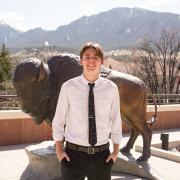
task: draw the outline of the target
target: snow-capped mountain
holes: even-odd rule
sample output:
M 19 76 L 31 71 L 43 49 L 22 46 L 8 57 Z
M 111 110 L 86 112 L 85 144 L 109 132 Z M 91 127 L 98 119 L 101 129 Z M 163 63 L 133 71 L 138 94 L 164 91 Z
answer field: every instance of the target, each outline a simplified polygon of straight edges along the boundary
M 98 42 L 102 44 L 104 48 L 109 49 L 124 47 L 135 44 L 144 37 L 147 36 L 151 37 L 152 39 L 156 39 L 159 37 L 163 30 L 174 31 L 180 34 L 180 15 L 171 13 L 164 13 L 156 12 L 138 8 L 116 8 L 111 10 L 94 15 L 88 16 L 84 16 L 74 21 L 67 25 L 61 26 L 53 31 L 47 31 L 40 28 L 36 28 L 23 33 L 16 30 L 9 26 L 4 24 L 0 24 L 0 43 L 4 42 L 6 38 L 8 47 L 20 47 L 43 46 L 47 42 L 51 45 L 55 45 L 65 47 L 79 48 L 85 42 L 90 41 L 94 41 Z

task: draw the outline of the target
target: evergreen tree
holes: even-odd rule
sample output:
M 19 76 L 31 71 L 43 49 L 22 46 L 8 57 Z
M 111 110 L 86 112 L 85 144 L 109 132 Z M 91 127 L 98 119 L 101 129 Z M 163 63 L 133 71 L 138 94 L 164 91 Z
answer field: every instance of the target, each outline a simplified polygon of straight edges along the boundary
M 4 43 L 2 46 L 2 49 L 0 53 L 0 83 L 5 81 L 10 80 L 11 76 L 11 68 L 12 68 L 10 55 L 9 52 L 6 47 Z

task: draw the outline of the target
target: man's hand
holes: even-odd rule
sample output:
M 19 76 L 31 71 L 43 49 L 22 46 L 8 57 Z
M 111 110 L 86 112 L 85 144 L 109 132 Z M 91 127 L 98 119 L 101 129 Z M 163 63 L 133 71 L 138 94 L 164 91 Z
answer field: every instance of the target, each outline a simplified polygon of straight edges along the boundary
M 119 144 L 113 144 L 113 151 L 108 157 L 106 160 L 106 163 L 108 163 L 112 158 L 113 162 L 115 162 L 118 156 L 119 152 Z
M 112 152 L 108 157 L 106 160 L 106 163 L 108 163 L 112 158 L 113 162 L 115 162 L 118 156 L 119 152 L 118 153 L 114 152 Z
M 54 144 L 56 144 L 56 153 L 59 160 L 60 161 L 62 161 L 65 157 L 67 161 L 70 161 L 70 159 L 68 155 L 64 150 L 62 147 L 62 142 L 60 141 L 58 141 Z
M 68 161 L 70 161 L 70 159 L 67 153 L 63 150 L 59 151 L 60 150 L 56 150 L 57 158 L 58 156 L 59 161 L 62 161 L 64 158 Z

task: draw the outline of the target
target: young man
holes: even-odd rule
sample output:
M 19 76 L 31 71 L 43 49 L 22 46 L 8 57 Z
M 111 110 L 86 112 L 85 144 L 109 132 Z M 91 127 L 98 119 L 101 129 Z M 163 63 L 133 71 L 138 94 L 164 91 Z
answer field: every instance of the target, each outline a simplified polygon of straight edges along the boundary
M 116 85 L 110 80 L 100 77 L 100 68 L 103 63 L 103 53 L 99 44 L 91 43 L 87 43 L 80 52 L 80 62 L 83 67 L 83 74 L 80 76 L 69 80 L 62 85 L 58 101 L 55 115 L 52 124 L 53 136 L 56 146 L 56 151 L 58 159 L 61 161 L 61 168 L 62 180 L 82 180 L 87 176 L 89 180 L 111 180 L 111 171 L 113 163 L 117 158 L 119 151 L 119 144 L 122 138 L 122 129 L 120 113 L 119 91 Z M 109 145 L 109 139 L 110 133 L 113 145 L 113 150 L 110 154 Z M 66 144 L 65 149 L 62 146 L 63 137 L 65 137 Z

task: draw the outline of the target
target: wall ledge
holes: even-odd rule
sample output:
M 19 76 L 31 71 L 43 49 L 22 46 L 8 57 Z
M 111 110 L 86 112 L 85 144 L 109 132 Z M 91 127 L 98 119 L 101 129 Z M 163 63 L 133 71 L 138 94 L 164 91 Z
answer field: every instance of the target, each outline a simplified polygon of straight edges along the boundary
M 21 110 L 0 110 L 0 120 L 4 119 L 2 120 L 9 119 L 7 120 L 13 119 L 11 120 L 16 119 L 28 119 L 32 117 L 26 113 L 25 113 Z M 157 105 L 157 110 L 158 112 L 167 111 L 180 111 L 180 104 L 174 104 L 172 105 L 160 105 L 162 106 Z M 148 105 L 147 108 L 147 112 L 154 112 L 155 110 L 154 105 Z
M 1 111 L 0 112 L 0 120 L 5 120 L 6 119 L 10 120 L 13 119 L 11 120 L 18 119 L 24 119 L 31 118 L 31 116 L 26 113 L 25 113 L 21 110 L 3 110 Z
M 160 107 L 157 103 L 157 110 L 158 112 L 167 111 L 180 111 L 180 104 L 166 105 L 160 105 Z M 154 112 L 155 110 L 155 106 L 153 105 L 148 105 L 147 108 L 147 112 Z
M 0 110 L 0 120 L 9 119 L 18 119 L 23 118 L 21 119 L 31 118 L 31 116 L 26 113 L 25 113 L 21 110 Z M 157 105 L 157 110 L 158 112 L 167 111 L 180 111 L 180 104 L 176 104 L 174 105 L 160 105 L 162 106 Z M 148 105 L 147 108 L 147 112 L 154 112 L 155 110 L 155 109 L 154 105 Z

